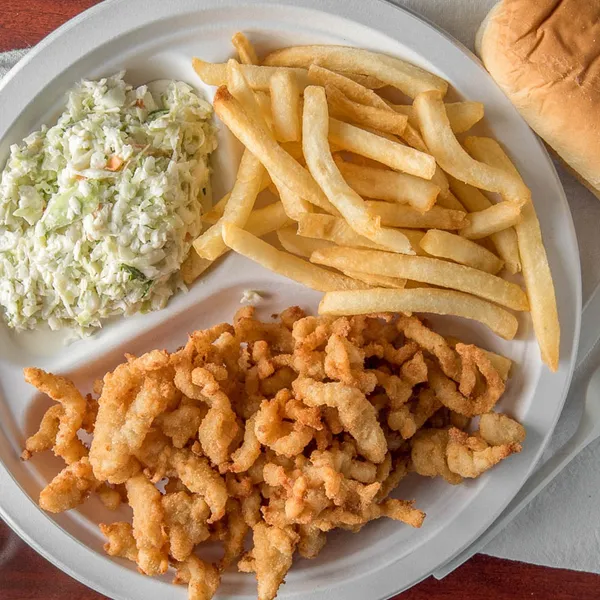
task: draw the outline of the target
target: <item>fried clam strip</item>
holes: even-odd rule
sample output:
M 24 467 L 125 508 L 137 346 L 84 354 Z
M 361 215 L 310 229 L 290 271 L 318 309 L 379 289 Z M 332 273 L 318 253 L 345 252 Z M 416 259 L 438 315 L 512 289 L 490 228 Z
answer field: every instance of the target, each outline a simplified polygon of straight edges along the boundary
M 403 439 L 409 439 L 414 436 L 421 427 L 442 407 L 441 403 L 429 389 L 420 389 L 416 400 L 407 403 L 391 411 L 388 416 L 388 426 L 394 431 L 399 431 Z
M 57 513 L 66 511 L 79 505 L 101 484 L 94 476 L 90 462 L 86 456 L 66 466 L 40 493 L 39 502 L 40 507 L 49 512 Z
M 38 453 L 52 448 L 55 446 L 61 418 L 65 414 L 62 405 L 53 405 L 47 410 L 42 419 L 37 432 L 28 438 L 25 443 L 25 448 L 21 455 L 22 460 L 29 460 L 34 453 Z
M 201 391 L 210 407 L 209 411 L 202 421 L 198 433 L 198 437 L 204 453 L 217 467 L 227 462 L 230 456 L 229 448 L 239 430 L 236 420 L 236 416 L 231 406 L 230 400 L 221 388 L 216 378 L 215 373 L 221 381 L 226 380 L 228 376 L 227 369 L 223 367 L 214 369 L 214 373 L 203 367 L 196 367 L 192 373 L 192 383 L 201 388 Z
M 396 58 L 382 54 L 356 48 L 331 45 L 310 45 L 285 48 L 273 52 L 264 59 L 264 65 L 284 67 L 303 67 L 308 69 L 313 63 L 334 71 L 350 71 L 373 76 L 385 83 L 398 89 L 413 99 L 418 93 L 429 90 L 438 90 L 444 95 L 448 86 L 446 81 L 416 66 Z
M 446 456 L 446 450 L 449 438 L 449 434 L 447 429 L 434 429 L 423 429 L 417 432 L 411 440 L 411 465 L 413 470 L 420 475 L 427 477 L 434 477 L 440 475 L 449 483 L 455 485 L 461 483 L 462 479 L 458 474 L 454 472 L 449 468 Z
M 305 89 L 303 117 L 303 149 L 309 171 L 321 187 L 329 200 L 340 212 L 355 231 L 372 241 L 394 251 L 413 254 L 412 246 L 404 234 L 396 230 L 380 228 L 379 220 L 370 215 L 362 198 L 346 183 L 333 159 L 328 143 L 329 119 L 327 101 L 323 88 L 312 86 Z
M 192 552 L 195 545 L 208 539 L 210 534 L 207 524 L 210 513 L 209 507 L 201 496 L 180 491 L 173 493 L 166 493 L 161 499 L 164 516 L 164 520 L 169 543 L 169 554 L 176 560 L 181 562 L 186 560 Z
M 324 364 L 325 374 L 331 379 L 339 381 L 345 384 L 357 387 L 364 393 L 369 393 L 373 391 L 377 382 L 376 376 L 372 373 L 366 372 L 363 367 L 364 366 L 365 354 L 364 350 L 353 344 L 342 336 L 334 333 L 329 339 L 325 348 L 325 357 Z
M 279 588 L 292 564 L 292 559 L 299 537 L 292 527 L 282 528 L 268 525 L 264 523 L 257 523 L 253 529 L 253 549 L 238 562 L 238 569 L 243 572 L 255 572 L 258 585 L 258 600 L 273 600 Z
M 202 560 L 194 555 L 190 555 L 184 562 L 177 565 L 177 571 L 174 583 L 188 583 L 188 600 L 210 600 L 216 592 L 221 580 L 221 575 L 219 570 L 216 566 Z
M 472 436 L 456 428 L 450 428 L 448 435 L 448 444 L 446 449 L 447 461 L 450 470 L 464 478 L 475 478 L 512 454 L 520 452 L 522 448 L 520 443 L 515 442 L 499 445 L 490 445 L 479 436 Z
M 155 389 L 154 384 L 158 384 L 157 372 L 149 380 L 144 377 L 155 371 L 164 374 L 169 361 L 168 353 L 156 350 L 137 358 L 129 357 L 129 361 L 118 366 L 115 370 L 104 377 L 104 384 L 99 401 L 99 407 L 90 454 L 90 461 L 97 479 L 115 484 L 123 483 L 140 471 L 140 464 L 133 454 L 141 445 L 154 419 L 174 399 L 176 391 L 174 387 L 160 384 L 160 389 Z
M 133 533 L 133 528 L 131 524 L 126 522 L 117 522 L 110 524 L 100 524 L 99 527 L 102 533 L 108 540 L 103 547 L 106 553 L 110 556 L 121 557 L 137 563 L 138 559 L 138 551 Z
M 362 392 L 356 388 L 338 382 L 324 383 L 315 381 L 309 378 L 300 377 L 291 384 L 297 397 L 301 399 L 309 406 L 327 406 L 338 410 L 340 421 L 344 428 L 356 440 L 358 452 L 373 463 L 381 463 L 384 459 L 387 447 L 383 432 L 379 423 L 375 409 Z
M 405 337 L 416 342 L 419 346 L 435 356 L 438 360 L 443 372 L 449 377 L 458 381 L 459 371 L 459 360 L 457 354 L 448 343 L 444 337 L 438 334 L 427 327 L 416 317 L 409 317 L 400 315 L 395 323 L 399 330 L 405 335 Z
M 461 356 L 463 364 L 467 363 L 466 370 L 470 369 L 473 362 L 486 380 L 486 388 L 484 392 L 477 396 L 470 398 L 464 395 L 457 390 L 455 382 L 445 376 L 435 363 L 428 361 L 429 375 L 429 383 L 438 400 L 449 409 L 466 417 L 472 417 L 491 411 L 504 391 L 505 385 L 500 376 L 482 350 L 473 345 L 467 346 L 459 344 L 457 350 Z
M 153 431 L 146 438 L 141 448 L 137 451 L 136 456 L 146 467 L 146 474 L 152 475 L 152 481 L 157 482 L 164 477 L 177 477 L 182 483 L 190 492 L 201 495 L 211 509 L 211 516 L 208 523 L 216 522 L 224 516 L 226 503 L 228 495 L 224 479 L 212 468 L 207 458 L 195 454 L 187 448 L 179 449 L 172 448 L 168 442 L 168 438 L 158 431 Z
M 139 474 L 129 479 L 126 483 L 128 501 L 133 511 L 133 533 L 138 551 L 138 559 L 137 563 L 141 571 L 151 576 L 165 573 L 168 568 L 168 540 L 164 530 L 164 512 L 161 501 L 161 495 L 157 488 L 143 475 Z
M 291 398 L 290 390 L 284 389 L 279 391 L 273 399 L 263 401 L 255 419 L 255 430 L 256 436 L 260 443 L 272 449 L 278 454 L 291 457 L 301 453 L 314 437 L 315 429 L 303 424 L 299 421 L 291 422 L 285 419 L 286 415 L 285 411 L 286 405 Z
M 522 443 L 525 439 L 526 435 L 524 427 L 516 421 L 504 414 L 491 412 L 485 414 L 480 417 L 479 428 L 479 434 L 486 442 L 492 446 L 499 446 L 512 443 Z
M 192 439 L 196 437 L 201 423 L 208 411 L 208 407 L 204 405 L 198 405 L 196 401 L 188 399 L 184 397 L 180 405 L 175 410 L 161 414 L 156 418 L 155 423 L 161 430 L 166 435 L 171 438 L 173 445 L 177 448 L 182 448 Z
M 329 531 L 335 528 L 349 529 L 356 532 L 367 523 L 378 518 L 384 517 L 403 522 L 415 528 L 420 528 L 425 518 L 425 513 L 413 507 L 414 502 L 395 499 L 388 499 L 379 504 L 371 503 L 358 513 L 339 508 L 327 509 L 314 521 L 314 525 L 323 531 Z
M 241 473 L 247 471 L 252 466 L 259 456 L 261 452 L 261 443 L 256 434 L 256 428 L 257 412 L 248 418 L 245 424 L 244 437 L 242 445 L 231 455 L 231 463 L 229 470 L 235 473 Z
M 58 427 L 54 447 L 54 451 L 56 455 L 63 458 L 67 464 L 75 463 L 87 454 L 87 451 L 81 442 L 77 437 L 77 433 L 82 426 L 86 411 L 86 400 L 76 388 L 72 382 L 66 378 L 49 373 L 37 368 L 26 368 L 23 373 L 26 381 L 61 405 L 64 411 L 58 418 Z
M 312 559 L 316 558 L 327 542 L 326 534 L 317 527 L 313 525 L 309 525 L 299 524 L 297 528 L 299 539 L 297 546 L 298 553 L 305 559 Z

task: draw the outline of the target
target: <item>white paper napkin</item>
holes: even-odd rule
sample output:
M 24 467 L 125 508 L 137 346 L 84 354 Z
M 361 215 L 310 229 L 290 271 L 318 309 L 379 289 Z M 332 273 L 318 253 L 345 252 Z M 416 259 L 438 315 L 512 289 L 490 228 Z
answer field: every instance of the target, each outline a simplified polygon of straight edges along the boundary
M 600 441 L 588 448 L 526 509 L 495 539 L 485 548 L 484 553 L 500 557 L 549 566 L 600 573 L 600 471 L 597 467 L 600 460 Z M 557 168 L 571 208 L 579 242 L 582 267 L 584 304 L 600 280 L 600 202 L 557 163 Z M 407 7 L 444 29 L 472 50 L 476 30 L 496 0 L 394 0 L 397 4 Z M 566 406 L 550 445 L 547 456 L 556 450 L 575 430 L 580 416 L 580 404 L 573 402 Z M 24 55 L 25 51 L 17 50 L 0 55 L 0 78 Z M 600 349 L 590 358 L 600 360 Z

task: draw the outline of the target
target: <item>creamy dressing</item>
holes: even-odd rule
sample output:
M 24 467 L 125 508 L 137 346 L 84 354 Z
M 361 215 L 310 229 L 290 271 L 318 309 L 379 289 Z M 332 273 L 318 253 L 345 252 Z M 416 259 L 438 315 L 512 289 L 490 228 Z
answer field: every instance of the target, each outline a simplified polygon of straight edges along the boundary
M 160 309 L 177 289 L 185 289 L 178 271 L 201 227 L 202 200 L 209 194 L 210 170 L 208 160 L 217 143 L 211 119 L 212 107 L 185 83 L 162 80 L 135 89 L 124 81 L 124 72 L 98 81 L 82 81 L 69 93 L 66 110 L 52 128 L 43 127 L 13 147 L 0 181 L 0 302 L 8 325 L 16 330 L 36 329 L 46 324 L 53 330 L 70 327 L 81 336 L 88 334 L 110 316 Z

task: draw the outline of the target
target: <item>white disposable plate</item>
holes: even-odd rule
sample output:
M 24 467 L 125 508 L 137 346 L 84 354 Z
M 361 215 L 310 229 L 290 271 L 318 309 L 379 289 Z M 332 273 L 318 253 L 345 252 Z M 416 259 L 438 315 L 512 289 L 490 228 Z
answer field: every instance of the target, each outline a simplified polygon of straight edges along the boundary
M 553 375 L 541 363 L 528 316 L 522 314 L 518 339 L 506 344 L 475 324 L 451 318 L 435 319 L 443 329 L 514 358 L 514 373 L 501 406 L 526 424 L 528 435 L 523 452 L 477 480 L 454 488 L 437 480 L 410 478 L 399 487 L 401 497 L 414 498 L 428 516 L 420 531 L 385 519 L 368 526 L 358 535 L 337 532 L 316 561 L 298 560 L 280 591 L 280 597 L 359 599 L 388 597 L 416 583 L 471 542 L 492 523 L 527 478 L 554 428 L 569 383 L 579 329 L 580 289 L 578 249 L 567 202 L 546 151 L 473 56 L 448 37 L 410 13 L 378 0 L 316 0 L 237 3 L 231 0 L 122 0 L 103 3 L 61 28 L 30 53 L 2 84 L 0 99 L 0 159 L 3 163 L 11 143 L 17 142 L 43 122 L 55 117 L 63 102 L 65 90 L 82 77 L 97 78 L 126 68 L 130 82 L 137 84 L 160 78 L 180 78 L 202 88 L 189 63 L 193 55 L 220 62 L 232 55 L 229 39 L 236 30 L 245 30 L 262 51 L 291 44 L 324 43 L 356 45 L 403 57 L 449 79 L 458 96 L 485 102 L 486 126 L 509 150 L 533 192 L 556 285 L 562 331 L 560 371 Z M 70 375 L 84 387 L 129 352 L 181 345 L 187 332 L 231 317 L 245 288 L 268 291 L 263 317 L 289 304 L 300 304 L 314 311 L 319 296 L 236 256 L 230 256 L 187 294 L 177 296 L 163 312 L 116 321 L 91 339 L 60 348 L 47 339 L 15 337 L 0 325 L 0 505 L 2 517 L 32 546 L 62 570 L 113 599 L 185 598 L 185 589 L 170 585 L 168 577 L 152 579 L 138 574 L 133 565 L 105 557 L 96 524 L 119 519 L 92 500 L 76 511 L 52 517 L 42 512 L 34 503 L 42 486 L 61 468 L 52 456 L 38 456 L 25 464 L 18 459 L 25 436 L 32 433 L 47 402 L 22 382 L 21 368 L 29 364 Z M 223 133 L 217 159 L 217 192 L 231 182 L 239 148 Z M 255 579 L 233 572 L 226 574 L 220 594 L 235 598 L 255 598 Z

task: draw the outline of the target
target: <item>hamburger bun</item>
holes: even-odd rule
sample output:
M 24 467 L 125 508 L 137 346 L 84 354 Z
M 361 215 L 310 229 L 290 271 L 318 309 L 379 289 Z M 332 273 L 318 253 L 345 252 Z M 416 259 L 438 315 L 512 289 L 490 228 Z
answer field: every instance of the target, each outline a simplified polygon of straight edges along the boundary
M 529 124 L 593 193 L 600 198 L 600 2 L 595 0 L 502 0 L 490 12 L 482 24 L 476 38 L 476 50 L 486 68 Z

